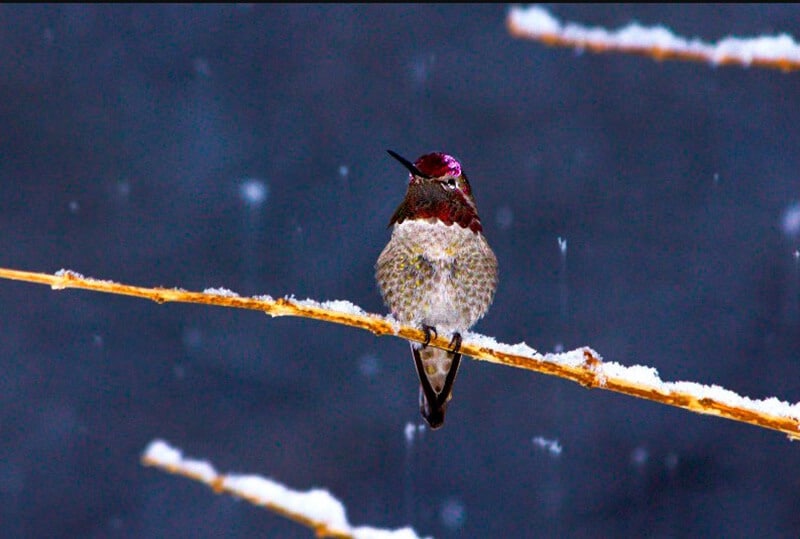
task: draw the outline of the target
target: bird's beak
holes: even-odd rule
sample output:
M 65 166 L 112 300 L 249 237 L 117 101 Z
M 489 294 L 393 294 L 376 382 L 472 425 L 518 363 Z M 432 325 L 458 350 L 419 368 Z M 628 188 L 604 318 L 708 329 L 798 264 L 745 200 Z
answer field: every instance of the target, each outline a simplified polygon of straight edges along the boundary
M 386 150 L 390 155 L 402 164 L 410 171 L 412 175 L 422 178 L 427 179 L 431 179 L 431 177 L 423 173 L 412 163 L 395 152 L 391 150 Z

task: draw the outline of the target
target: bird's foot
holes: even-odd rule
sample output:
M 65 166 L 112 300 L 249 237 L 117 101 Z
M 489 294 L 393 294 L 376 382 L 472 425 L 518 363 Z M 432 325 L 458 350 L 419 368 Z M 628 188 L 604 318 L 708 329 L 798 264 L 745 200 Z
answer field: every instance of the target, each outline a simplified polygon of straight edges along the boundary
M 423 348 L 427 347 L 430 343 L 431 339 L 431 335 L 432 333 L 434 338 L 439 337 L 435 327 L 426 324 L 422 324 L 422 330 L 425 335 L 425 339 L 423 343 Z M 459 342 L 460 345 L 460 339 Z
M 454 354 L 459 352 L 461 347 L 462 342 L 462 338 L 459 332 L 455 332 L 448 346 L 451 347 Z

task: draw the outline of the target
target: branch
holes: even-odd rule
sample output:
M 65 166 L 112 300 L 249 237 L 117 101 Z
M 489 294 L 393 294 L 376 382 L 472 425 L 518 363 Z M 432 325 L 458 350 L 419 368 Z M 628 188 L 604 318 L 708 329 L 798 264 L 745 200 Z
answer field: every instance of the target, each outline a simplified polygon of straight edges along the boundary
M 749 38 L 727 37 L 713 44 L 696 39 L 689 40 L 674 34 L 664 26 L 646 27 L 633 23 L 614 31 L 572 23 L 563 24 L 545 9 L 537 6 L 533 6 L 526 9 L 515 7 L 510 10 L 506 20 L 508 31 L 514 37 L 537 41 L 549 46 L 574 48 L 598 53 L 615 52 L 648 56 L 657 60 L 674 60 L 704 62 L 716 65 L 728 65 L 751 66 L 789 71 L 800 69 L 800 45 L 787 34 Z
M 499 343 L 492 338 L 474 333 L 464 333 L 461 352 L 476 359 L 557 376 L 576 382 L 586 387 L 604 389 L 704 414 L 714 415 L 782 432 L 792 439 L 800 439 L 800 403 L 790 404 L 773 397 L 761 400 L 750 399 L 716 385 L 708 386 L 692 382 L 666 382 L 660 379 L 655 368 L 638 365 L 628 367 L 612 362 L 603 362 L 599 354 L 590 348 L 584 347 L 569 352 L 553 354 L 540 354 L 524 343 L 513 345 Z M 368 313 L 347 301 L 320 302 L 290 298 L 273 299 L 269 296 L 242 297 L 226 289 L 208 289 L 201 293 L 176 289 L 139 287 L 85 277 L 69 270 L 62 270 L 53 275 L 0 268 L 0 278 L 47 284 L 54 289 L 76 288 L 150 299 L 159 303 L 170 302 L 194 303 L 263 311 L 272 316 L 298 316 L 365 329 L 379 336 L 392 335 L 411 341 L 424 342 L 425 336 L 421 330 L 400 324 L 391 318 Z M 446 350 L 449 346 L 448 337 L 436 335 L 429 344 Z
M 254 505 L 262 506 L 278 514 L 314 530 L 317 537 L 330 537 L 338 539 L 363 539 L 380 537 L 387 539 L 419 539 L 412 528 L 404 528 L 392 531 L 366 527 L 352 527 L 348 522 L 343 505 L 326 490 L 318 489 L 302 492 L 290 489 L 272 480 L 256 475 L 220 475 L 208 462 L 183 458 L 181 451 L 170 446 L 165 441 L 155 440 L 149 444 L 141 458 L 142 465 L 155 467 L 170 473 L 180 475 L 208 485 L 216 493 L 225 493 L 245 500 Z

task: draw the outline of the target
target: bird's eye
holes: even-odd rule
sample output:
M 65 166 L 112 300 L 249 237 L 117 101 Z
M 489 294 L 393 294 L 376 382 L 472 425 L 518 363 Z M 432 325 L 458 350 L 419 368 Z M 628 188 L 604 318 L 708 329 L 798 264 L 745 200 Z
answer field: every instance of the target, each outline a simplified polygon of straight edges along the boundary
M 442 184 L 445 189 L 452 190 L 456 189 L 457 185 L 457 182 L 455 178 L 451 178 Z

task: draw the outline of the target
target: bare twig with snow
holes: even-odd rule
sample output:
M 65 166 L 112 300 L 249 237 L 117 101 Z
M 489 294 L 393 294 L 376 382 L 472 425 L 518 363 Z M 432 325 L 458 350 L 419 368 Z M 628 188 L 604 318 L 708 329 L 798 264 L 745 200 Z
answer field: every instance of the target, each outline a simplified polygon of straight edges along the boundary
M 714 415 L 779 431 L 794 439 L 800 438 L 800 403 L 791 404 L 773 397 L 761 400 L 750 399 L 716 385 L 708 386 L 693 382 L 667 382 L 660 379 L 656 369 L 640 365 L 628 366 L 603 361 L 598 353 L 587 347 L 563 353 L 540 354 L 524 343 L 513 345 L 499 343 L 492 338 L 473 333 L 464 333 L 461 353 L 477 359 L 557 376 L 574 381 L 589 388 L 601 388 L 689 410 L 697 413 Z M 312 300 L 297 300 L 292 298 L 244 297 L 225 289 L 210 289 L 203 293 L 176 289 L 139 287 L 85 277 L 72 271 L 62 270 L 53 275 L 0 268 L 0 278 L 47 284 L 54 289 L 77 288 L 150 299 L 159 303 L 170 302 L 195 303 L 263 311 L 272 316 L 298 316 L 366 329 L 377 335 L 394 335 L 410 341 L 425 342 L 425 333 L 417 328 L 401 325 L 390 318 L 368 313 L 349 302 L 339 300 L 320 303 Z M 447 335 L 438 335 L 431 339 L 430 345 L 446 350 L 450 345 Z
M 708 43 L 696 38 L 690 40 L 676 35 L 664 26 L 647 27 L 634 23 L 613 31 L 600 27 L 588 27 L 574 23 L 562 23 L 542 7 L 532 6 L 527 8 L 513 7 L 505 20 L 509 31 L 515 37 L 538 41 L 547 45 L 580 49 L 597 53 L 614 52 L 644 55 L 659 60 L 677 60 L 706 62 L 715 65 L 728 65 L 751 66 L 778 69 L 785 71 L 800 69 L 800 44 L 787 34 L 749 38 L 727 37 L 715 43 Z
M 302 492 L 291 489 L 275 481 L 256 475 L 220 475 L 209 462 L 184 458 L 181 451 L 160 440 L 154 440 L 149 444 L 141 458 L 142 464 L 154 467 L 204 483 L 218 493 L 224 493 L 241 498 L 257 506 L 261 506 L 314 530 L 317 537 L 331 537 L 339 539 L 419 539 L 412 528 L 403 528 L 396 530 L 388 530 L 363 526 L 355 528 L 348 523 L 344 506 L 326 490 L 318 489 Z

